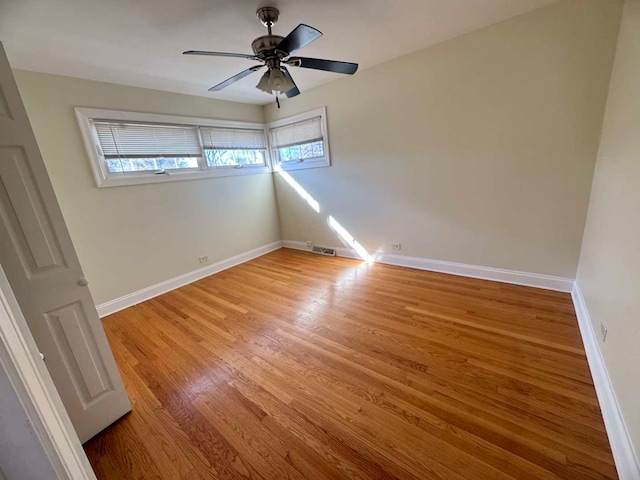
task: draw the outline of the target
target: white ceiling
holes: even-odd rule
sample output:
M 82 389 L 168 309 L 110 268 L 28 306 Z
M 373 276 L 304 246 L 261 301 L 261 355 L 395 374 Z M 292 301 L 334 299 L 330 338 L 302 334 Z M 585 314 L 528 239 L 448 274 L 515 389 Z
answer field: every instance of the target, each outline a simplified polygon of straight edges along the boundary
M 266 32 L 254 14 L 259 5 L 276 5 L 280 10 L 280 19 L 273 32 L 284 36 L 299 23 L 306 23 L 322 31 L 325 36 L 297 53 L 306 56 L 356 62 L 363 69 L 436 43 L 552 3 L 557 0 L 219 0 L 0 0 L 0 33 L 12 67 L 17 68 L 197 95 L 261 104 L 272 102 L 272 97 L 254 88 L 260 74 L 248 77 L 219 93 L 208 93 L 209 87 L 253 65 L 249 60 L 222 58 L 183 56 L 181 51 L 193 49 L 251 53 L 250 41 Z M 341 77 L 337 74 L 294 68 L 292 72 L 301 92 Z

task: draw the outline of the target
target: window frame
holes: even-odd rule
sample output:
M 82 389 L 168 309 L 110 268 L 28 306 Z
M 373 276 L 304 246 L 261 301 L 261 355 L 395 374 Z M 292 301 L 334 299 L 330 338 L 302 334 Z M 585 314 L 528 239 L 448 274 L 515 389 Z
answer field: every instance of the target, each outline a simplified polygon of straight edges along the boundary
M 328 132 L 326 114 L 326 107 L 321 107 L 316 109 L 291 116 L 274 121 L 267 124 L 267 137 L 273 169 L 285 171 L 327 167 L 331 166 Z M 323 156 L 310 159 L 306 159 L 295 163 L 281 162 L 275 148 L 272 144 L 272 129 L 289 125 L 314 118 L 320 116 L 320 123 L 321 124 L 323 148 Z
M 206 118 L 159 114 L 92 108 L 75 107 L 75 111 L 96 184 L 99 187 L 108 187 L 209 178 L 243 175 L 265 174 L 273 172 L 272 165 L 270 144 L 266 126 L 262 123 L 223 120 Z M 201 154 L 198 158 L 198 170 L 188 169 L 165 170 L 163 174 L 159 174 L 155 171 L 146 171 L 132 172 L 125 174 L 116 174 L 109 172 L 104 158 L 93 122 L 95 120 L 143 122 L 164 124 L 180 126 L 232 128 L 259 130 L 264 131 L 265 147 L 265 165 L 221 166 L 208 166 L 202 139 L 198 130 Z

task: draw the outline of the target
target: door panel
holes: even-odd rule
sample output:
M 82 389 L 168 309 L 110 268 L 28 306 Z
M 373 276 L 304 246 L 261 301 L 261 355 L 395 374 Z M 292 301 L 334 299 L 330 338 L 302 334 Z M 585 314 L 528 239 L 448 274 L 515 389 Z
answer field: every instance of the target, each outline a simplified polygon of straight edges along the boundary
M 0 43 L 0 260 L 38 347 L 45 356 L 45 363 L 81 440 L 85 441 L 129 411 L 131 407 L 69 235 L 7 61 Z
M 0 91 L 0 118 L 2 118 L 12 120 L 13 118 L 11 115 L 6 99 L 2 91 Z
M 58 349 L 62 354 L 63 361 L 84 407 L 93 401 L 98 400 L 100 395 L 112 391 L 113 387 L 108 376 L 104 363 L 100 357 L 99 351 L 88 324 L 88 319 L 80 302 L 76 302 L 45 314 L 51 335 Z
M 0 147 L 0 213 L 7 226 L 8 232 L 14 248 L 19 254 L 26 272 L 29 277 L 39 273 L 48 274 L 47 270 L 57 267 L 66 267 L 58 241 L 53 231 L 45 206 L 39 193 L 32 173 L 22 149 L 13 147 Z

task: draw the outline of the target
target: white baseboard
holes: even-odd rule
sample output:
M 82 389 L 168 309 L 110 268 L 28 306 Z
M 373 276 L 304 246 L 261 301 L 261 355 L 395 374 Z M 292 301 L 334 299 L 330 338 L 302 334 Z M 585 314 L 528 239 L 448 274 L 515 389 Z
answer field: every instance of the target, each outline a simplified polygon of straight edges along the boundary
M 619 477 L 622 480 L 635 480 L 640 479 L 640 463 L 637 458 L 606 368 L 581 289 L 576 281 L 571 292 L 581 334 L 604 422 L 610 443 Z
M 374 252 L 370 254 L 376 262 L 387 264 L 462 276 L 533 287 L 565 292 L 571 292 L 573 287 L 574 279 L 494 268 L 414 257 L 394 254 Z M 283 246 L 287 248 L 310 251 L 305 242 L 283 240 Z M 339 247 L 335 249 L 337 256 L 359 259 L 358 255 L 351 248 Z
M 137 304 L 198 280 L 240 264 L 283 247 L 282 241 L 277 241 L 257 248 L 220 261 L 210 265 L 170 279 L 115 299 L 106 302 L 96 306 L 98 313 L 101 318 Z

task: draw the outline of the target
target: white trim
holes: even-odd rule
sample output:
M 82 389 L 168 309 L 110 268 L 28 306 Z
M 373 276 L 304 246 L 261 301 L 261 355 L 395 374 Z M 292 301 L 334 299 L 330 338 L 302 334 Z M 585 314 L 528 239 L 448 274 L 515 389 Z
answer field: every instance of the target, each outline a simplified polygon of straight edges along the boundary
M 52 465 L 58 479 L 81 480 L 92 480 L 96 478 L 55 387 L 39 355 L 38 350 L 4 273 L 0 266 L 0 367 L 5 370 L 14 389 L 17 394 L 42 446 Z
M 101 318 L 140 303 L 188 284 L 245 262 L 282 248 L 282 241 L 277 241 L 251 250 L 217 262 L 207 266 L 153 285 L 96 306 L 98 313 Z
M 272 172 L 265 170 L 269 167 L 249 167 L 245 168 L 225 167 L 219 167 L 219 169 L 211 169 L 186 172 L 174 172 L 166 171 L 166 173 L 161 175 L 148 175 L 142 174 L 138 175 L 134 174 L 127 176 L 105 178 L 96 184 L 99 188 L 158 183 L 177 181 L 192 180 L 223 177 L 230 176 L 268 174 Z
M 573 279 L 488 267 L 465 264 L 385 253 L 377 252 L 370 252 L 375 262 L 392 265 L 400 266 L 487 280 L 533 287 L 565 292 L 571 292 L 573 285 Z M 350 258 L 361 259 L 352 248 L 336 247 L 337 256 Z M 310 251 L 305 242 L 283 240 L 283 246 L 287 248 Z
M 622 480 L 635 480 L 640 479 L 640 463 L 637 458 L 627 429 L 599 346 L 582 292 L 576 280 L 571 294 L 582 338 L 594 384 L 619 477 Z
M 274 121 L 267 124 L 267 139 L 272 161 L 274 171 L 280 170 L 284 171 L 310 169 L 330 166 L 329 140 L 326 113 L 326 107 L 320 107 L 316 109 Z M 318 116 L 321 116 L 321 124 L 323 139 L 323 149 L 324 155 L 318 158 L 310 159 L 296 163 L 283 163 L 279 161 L 278 153 L 274 153 L 271 143 L 272 143 L 271 129 L 288 125 L 313 118 Z
M 262 123 L 235 121 L 206 118 L 101 109 L 79 107 L 75 107 L 75 111 L 82 137 L 90 162 L 95 181 L 98 187 L 108 187 L 187 180 L 242 175 L 266 174 L 272 172 L 270 151 L 267 134 L 266 125 Z M 134 173 L 124 176 L 109 175 L 102 154 L 99 149 L 95 129 L 92 124 L 91 119 L 101 119 L 145 122 L 192 126 L 238 128 L 263 130 L 266 145 L 264 166 L 228 167 L 207 167 L 203 156 L 199 169 L 186 169 L 174 171 L 167 170 L 165 174 L 159 175 L 152 172 Z
M 325 156 L 319 158 L 306 160 L 299 162 L 284 165 L 278 162 L 274 168 L 274 171 L 285 171 L 304 170 L 308 169 L 330 167 L 330 161 L 327 153 Z

